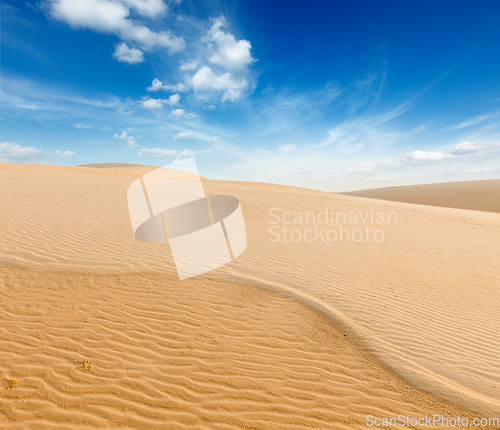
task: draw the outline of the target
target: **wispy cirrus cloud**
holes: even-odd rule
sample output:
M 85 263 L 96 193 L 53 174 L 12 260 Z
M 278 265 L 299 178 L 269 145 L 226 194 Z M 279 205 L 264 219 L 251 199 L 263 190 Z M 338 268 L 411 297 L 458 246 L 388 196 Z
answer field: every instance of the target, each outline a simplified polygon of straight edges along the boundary
M 184 131 L 177 133 L 174 137 L 174 139 L 195 139 L 209 142 L 217 140 L 217 136 L 213 136 L 211 137 L 203 133 L 194 131 Z
M 458 130 L 468 127 L 476 125 L 492 119 L 498 118 L 500 114 L 497 112 L 493 113 L 492 113 L 484 115 L 475 116 L 459 123 L 459 124 L 446 128 L 445 131 Z

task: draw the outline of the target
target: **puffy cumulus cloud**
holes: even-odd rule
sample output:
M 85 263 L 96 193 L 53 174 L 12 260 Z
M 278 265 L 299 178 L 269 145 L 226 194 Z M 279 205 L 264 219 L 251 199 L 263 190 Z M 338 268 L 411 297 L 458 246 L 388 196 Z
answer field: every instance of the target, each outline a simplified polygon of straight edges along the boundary
M 163 107 L 163 100 L 161 99 L 144 98 L 140 103 L 141 103 L 143 107 L 151 110 L 154 109 L 158 109 Z
M 27 147 L 10 142 L 2 142 L 0 145 L 0 162 L 26 162 L 35 161 L 40 159 L 45 156 L 45 153 L 40 149 L 31 146 Z
M 165 84 L 161 81 L 159 79 L 155 78 L 152 82 L 151 86 L 147 87 L 146 89 L 151 92 L 154 91 L 163 90 L 167 91 L 184 92 L 188 90 L 189 89 L 185 84 L 181 83 L 174 85 L 169 84 Z
M 480 158 L 489 157 L 500 152 L 500 141 L 481 141 L 473 142 L 465 141 L 450 148 L 445 152 L 428 152 L 417 150 L 405 155 L 405 161 L 415 161 L 419 162 L 423 161 L 436 162 L 451 159 Z
M 435 152 L 428 152 L 420 150 L 416 150 L 405 155 L 404 160 L 409 161 L 440 161 L 450 157 L 450 154 Z
M 193 118 L 198 117 L 198 115 L 191 113 L 187 113 L 183 110 L 185 109 L 174 109 L 176 110 L 172 110 L 172 112 L 168 115 L 177 118 Z
M 47 0 L 49 5 L 49 13 L 53 18 L 66 23 L 75 28 L 87 28 L 99 32 L 117 35 L 120 39 L 138 44 L 146 51 L 155 47 L 166 47 L 170 54 L 184 50 L 185 44 L 183 37 L 177 37 L 169 31 L 155 32 L 129 18 L 130 10 L 133 9 L 139 14 L 150 17 L 158 16 L 166 11 L 166 4 L 161 0 Z
M 235 101 L 243 97 L 245 91 L 249 86 L 249 66 L 256 61 L 251 54 L 251 45 L 249 41 L 245 40 L 238 40 L 231 34 L 224 31 L 223 29 L 226 25 L 226 20 L 222 17 L 214 19 L 208 33 L 201 39 L 207 44 L 208 60 L 212 65 L 211 68 L 204 64 L 192 77 L 190 82 L 195 92 L 204 96 L 211 92 L 223 91 L 222 101 L 230 100 Z M 186 70 L 196 67 L 196 63 L 181 63 L 181 70 Z
M 221 66 L 228 71 L 238 73 L 245 72 L 249 65 L 256 61 L 251 55 L 251 43 L 246 40 L 239 40 L 238 42 L 232 34 L 225 32 L 221 29 L 227 25 L 224 17 L 215 18 L 210 29 L 207 34 L 205 39 L 208 43 L 211 54 L 209 61 L 214 64 Z
M 144 61 L 144 53 L 140 49 L 134 48 L 129 48 L 126 43 L 117 44 L 113 56 L 114 58 L 121 62 L 124 62 L 130 64 L 135 64 L 140 63 Z
M 206 66 L 201 67 L 192 78 L 192 84 L 195 91 L 200 93 L 216 90 L 221 90 L 225 91 L 222 98 L 223 101 L 228 100 L 234 101 L 242 97 L 246 88 L 248 87 L 248 81 L 244 78 L 236 76 L 228 72 L 218 76 L 213 73 L 212 69 Z
M 135 137 L 130 135 L 125 131 L 124 131 L 120 134 L 118 133 L 114 134 L 114 138 L 117 139 L 125 140 L 127 141 L 127 145 L 129 148 L 133 148 L 137 147 L 137 144 L 135 140 Z
M 185 62 L 181 61 L 180 64 L 180 68 L 179 66 L 180 71 L 184 71 L 193 70 L 197 68 L 198 62 L 197 60 L 194 60 L 190 62 Z
M 208 151 L 202 150 L 198 151 L 194 151 L 189 149 L 185 149 L 180 151 L 174 149 L 170 149 L 158 147 L 153 148 L 142 148 L 139 153 L 139 156 L 146 154 L 150 154 L 154 157 L 176 157 L 177 159 L 191 157 L 201 153 L 205 153 Z
M 73 151 L 67 150 L 65 151 L 57 150 L 53 152 L 57 157 L 62 158 L 66 158 L 74 156 L 75 152 Z
M 139 13 L 146 16 L 153 17 L 164 13 L 167 9 L 167 5 L 161 0 L 120 0 L 129 7 L 133 8 Z
M 175 94 L 166 99 L 155 99 L 148 97 L 146 97 L 139 101 L 142 106 L 147 109 L 154 110 L 162 108 L 165 104 L 173 106 L 179 104 L 180 96 L 179 94 Z
M 117 139 L 125 139 L 129 138 L 128 133 L 124 131 L 124 132 L 120 133 L 122 134 L 116 133 L 114 134 L 114 138 Z

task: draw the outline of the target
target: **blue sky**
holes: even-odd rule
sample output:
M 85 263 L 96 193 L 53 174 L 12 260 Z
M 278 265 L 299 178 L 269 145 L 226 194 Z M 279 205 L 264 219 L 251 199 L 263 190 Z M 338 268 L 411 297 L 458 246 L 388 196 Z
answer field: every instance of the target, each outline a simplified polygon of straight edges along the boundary
M 496 1 L 263 1 L 67 0 L 22 1 L 2 0 L 2 86 L 0 161 L 71 165 L 101 162 L 118 162 L 163 165 L 194 155 L 201 174 L 212 179 L 270 182 L 331 191 L 340 191 L 406 184 L 499 178 L 500 166 L 500 3 Z

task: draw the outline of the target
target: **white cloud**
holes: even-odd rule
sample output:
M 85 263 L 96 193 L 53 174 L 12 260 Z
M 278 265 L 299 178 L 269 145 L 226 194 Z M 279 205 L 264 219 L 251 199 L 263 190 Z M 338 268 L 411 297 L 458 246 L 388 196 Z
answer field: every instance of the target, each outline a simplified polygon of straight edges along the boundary
M 117 109 L 116 112 L 122 115 L 129 116 L 136 112 L 132 110 L 126 110 L 119 108 L 121 109 Z
M 440 161 L 450 157 L 450 155 L 445 153 L 433 152 L 428 152 L 420 150 L 416 150 L 407 154 L 404 159 L 408 161 Z
M 82 123 L 75 123 L 77 124 L 73 124 L 73 127 L 77 129 L 83 129 L 90 128 L 90 126 Z
M 150 17 L 158 16 L 166 11 L 166 6 L 162 0 L 50 0 L 50 14 L 53 18 L 66 23 L 75 28 L 86 28 L 96 31 L 116 35 L 123 40 L 137 43 L 144 49 L 148 50 L 154 47 L 166 47 L 170 54 L 183 50 L 185 46 L 184 38 L 174 36 L 170 31 L 155 32 L 142 25 L 136 24 L 133 20 L 129 19 L 130 9 L 134 9 L 139 14 Z
M 146 154 L 150 154 L 155 157 L 171 157 L 182 158 L 191 157 L 201 153 L 206 153 L 206 150 L 195 151 L 188 149 L 183 150 L 179 151 L 171 149 L 157 147 L 155 148 L 142 148 L 139 153 L 139 156 Z
M 407 167 L 440 164 L 447 163 L 451 161 L 460 162 L 460 161 L 475 162 L 500 155 L 500 141 L 483 141 L 479 142 L 463 142 L 454 146 L 443 152 L 434 152 L 418 150 L 410 152 L 399 158 L 391 159 L 376 163 L 363 163 L 359 166 L 349 169 L 349 173 L 365 173 L 374 170 L 387 168 L 392 169 L 399 169 Z M 465 172 L 473 173 L 484 172 L 490 172 L 489 167 L 479 168 L 480 169 L 465 170 Z
M 162 108 L 164 104 L 172 105 L 179 105 L 180 96 L 179 94 L 175 94 L 166 99 L 155 99 L 148 97 L 143 98 L 139 103 L 145 108 L 151 110 L 158 109 Z
M 174 94 L 169 97 L 168 100 L 165 100 L 164 103 L 172 106 L 173 105 L 178 105 L 180 100 L 180 95 L 178 94 Z
M 161 14 L 165 13 L 167 9 L 167 5 L 161 0 L 122 0 L 122 2 L 129 6 L 137 10 L 138 13 L 145 16 L 154 17 Z
M 459 144 L 452 148 L 449 152 L 454 155 L 462 155 L 476 153 L 480 151 L 490 150 L 495 149 L 500 149 L 500 141 L 481 141 L 479 142 L 463 142 Z
M 129 137 L 127 131 L 126 133 L 125 131 L 120 134 L 118 133 L 114 134 L 114 138 L 119 139 L 127 139 Z
M 159 156 L 167 157 L 174 156 L 178 155 L 176 150 L 163 148 L 155 147 L 157 148 L 142 148 L 139 153 L 140 156 L 146 154 L 150 154 L 154 156 L 155 157 L 161 157 Z
M 143 107 L 149 109 L 158 109 L 163 107 L 163 101 L 162 99 L 158 99 L 146 98 L 145 99 L 141 101 Z
M 209 142 L 213 142 L 213 141 L 217 140 L 217 136 L 213 136 L 211 137 L 205 134 L 197 132 L 187 131 L 183 131 L 185 132 L 179 132 L 176 136 L 175 134 L 174 139 L 189 139 L 191 138 Z
M 198 115 L 191 113 L 187 113 L 183 110 L 185 109 L 175 109 L 168 115 L 177 118 L 193 118 L 198 117 Z
M 0 145 L 0 162 L 24 162 L 35 161 L 45 156 L 45 153 L 40 149 L 31 146 L 27 147 L 24 147 L 13 142 L 2 142 Z
M 146 88 L 148 92 L 149 91 L 156 91 L 162 89 L 163 89 L 163 84 L 159 79 L 155 78 L 156 79 L 153 79 L 151 86 Z
M 456 130 L 478 124 L 486 120 L 497 117 L 499 114 L 497 113 L 493 113 L 493 114 L 478 116 L 468 119 L 453 127 L 446 129 L 447 130 Z
M 127 146 L 132 149 L 133 148 L 137 147 L 137 144 L 135 140 L 135 137 L 130 135 L 125 131 L 124 131 L 120 134 L 118 133 L 114 134 L 114 138 L 116 139 L 127 140 Z
M 250 52 L 251 44 L 248 40 L 239 40 L 238 42 L 232 34 L 224 32 L 222 28 L 226 26 L 226 22 L 223 16 L 214 20 L 212 25 L 206 37 L 209 45 L 209 49 L 212 54 L 208 60 L 212 63 L 224 67 L 227 71 L 239 73 L 246 72 L 248 66 L 256 61 L 252 57 Z
M 193 70 L 197 68 L 198 62 L 197 60 L 193 60 L 195 61 L 187 62 L 182 62 L 181 60 L 181 64 L 179 68 L 182 71 Z
M 147 91 L 155 91 L 162 90 L 180 92 L 184 92 L 188 90 L 189 89 L 185 84 L 181 83 L 174 85 L 169 84 L 165 84 L 158 79 L 156 77 L 152 82 L 151 86 L 147 87 Z
M 53 152 L 57 157 L 62 158 L 72 157 L 75 153 L 76 152 L 68 150 L 66 151 L 57 150 Z
M 234 76 L 228 72 L 218 76 L 216 76 L 210 68 L 206 66 L 201 67 L 192 78 L 192 84 L 195 91 L 200 92 L 215 90 L 224 90 L 225 92 L 222 98 L 223 101 L 228 100 L 235 101 L 243 96 L 243 92 L 248 86 L 248 82 L 245 78 Z
M 218 71 L 214 72 L 211 67 L 204 65 L 192 76 L 191 81 L 192 86 L 195 92 L 204 94 L 215 91 L 223 91 L 222 101 L 230 100 L 234 101 L 243 97 L 245 91 L 249 86 L 249 82 L 248 78 L 249 72 L 248 66 L 256 61 L 250 54 L 251 45 L 249 41 L 245 40 L 237 40 L 232 34 L 224 32 L 222 29 L 226 24 L 225 18 L 221 17 L 213 20 L 212 25 L 202 41 L 206 42 L 208 53 L 208 61 L 219 68 L 223 68 L 223 72 Z M 193 69 L 197 66 L 195 62 L 181 64 L 181 70 Z
M 112 56 L 119 61 L 124 62 L 130 64 L 135 64 L 140 63 L 144 61 L 144 53 L 140 49 L 134 48 L 129 48 L 125 42 L 120 44 L 116 45 L 115 51 Z
M 191 138 L 195 135 L 194 134 L 193 132 L 179 132 L 178 134 L 174 136 L 174 139 L 180 139 Z

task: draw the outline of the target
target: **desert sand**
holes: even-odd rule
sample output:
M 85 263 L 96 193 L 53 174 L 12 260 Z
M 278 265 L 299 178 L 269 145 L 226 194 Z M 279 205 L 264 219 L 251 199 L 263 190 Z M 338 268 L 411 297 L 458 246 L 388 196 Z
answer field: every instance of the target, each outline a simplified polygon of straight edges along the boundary
M 500 213 L 500 179 L 490 180 L 470 181 L 430 184 L 403 186 L 371 189 L 342 193 L 341 194 L 370 198 L 426 205 L 493 212 Z
M 241 201 L 248 239 L 247 251 L 229 264 L 194 278 L 179 281 L 168 244 L 136 241 L 129 220 L 126 192 L 130 183 L 156 167 L 133 165 L 67 167 L 1 163 L 0 172 L 0 428 L 258 428 L 366 428 L 366 416 L 387 417 L 442 414 L 451 417 L 500 416 L 500 217 L 498 213 L 377 200 L 274 185 L 203 180 L 206 194 L 230 194 Z M 349 234 L 328 243 L 304 231 L 317 228 L 339 232 L 340 223 Z M 355 241 L 354 230 L 382 230 L 383 238 Z M 293 223 L 309 213 L 308 224 Z M 299 231 L 284 236 L 282 228 Z

